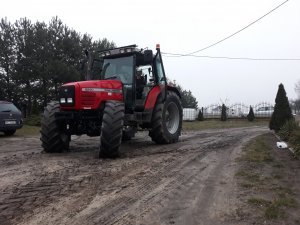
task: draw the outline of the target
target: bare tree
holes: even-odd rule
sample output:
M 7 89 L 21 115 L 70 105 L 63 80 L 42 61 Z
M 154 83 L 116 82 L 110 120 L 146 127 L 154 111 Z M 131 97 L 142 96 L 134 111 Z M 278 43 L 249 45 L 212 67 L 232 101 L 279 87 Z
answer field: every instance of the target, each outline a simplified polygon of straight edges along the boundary
M 300 99 L 300 80 L 298 80 L 298 81 L 295 85 L 295 91 Z

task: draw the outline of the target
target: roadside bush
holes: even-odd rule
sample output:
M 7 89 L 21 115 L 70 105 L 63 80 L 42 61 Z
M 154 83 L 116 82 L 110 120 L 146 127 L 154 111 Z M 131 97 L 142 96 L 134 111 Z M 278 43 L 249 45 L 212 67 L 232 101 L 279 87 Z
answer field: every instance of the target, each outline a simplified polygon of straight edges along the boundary
M 255 117 L 252 106 L 250 106 L 250 108 L 249 112 L 247 116 L 248 121 L 252 122 L 253 120 L 254 122 Z
M 293 118 L 293 117 L 289 103 L 283 84 L 280 84 L 278 90 L 275 101 L 274 111 L 271 117 L 270 123 L 269 124 L 269 128 L 277 133 L 280 129 L 285 123 L 287 121 Z
M 204 121 L 203 111 L 203 107 L 202 110 L 200 108 L 197 119 L 199 121 Z
M 291 135 L 294 130 L 299 129 L 298 125 L 297 124 L 294 119 L 289 119 L 291 120 L 286 121 L 284 125 L 282 126 L 278 132 L 279 137 L 284 141 L 289 141 Z
M 41 126 L 41 115 L 30 115 L 30 116 L 24 119 L 24 123 L 25 125 L 34 126 Z
M 226 109 L 227 111 L 225 104 L 222 104 L 221 117 L 221 121 L 227 121 L 227 114 Z
M 297 129 L 293 130 L 290 135 L 289 142 L 291 146 L 294 150 L 296 155 L 299 156 L 300 156 L 300 129 L 298 126 Z

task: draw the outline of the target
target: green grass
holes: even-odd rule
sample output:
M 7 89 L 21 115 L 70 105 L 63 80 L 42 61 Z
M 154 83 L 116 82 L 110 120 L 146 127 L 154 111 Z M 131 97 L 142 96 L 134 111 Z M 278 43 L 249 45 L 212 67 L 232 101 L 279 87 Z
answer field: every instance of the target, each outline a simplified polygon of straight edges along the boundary
M 247 203 L 258 209 L 257 212 L 262 218 L 264 220 L 285 219 L 288 213 L 288 208 L 298 208 L 298 204 L 292 191 L 289 186 L 284 184 L 285 175 L 283 171 L 284 165 L 272 156 L 274 149 L 270 146 L 270 142 L 268 134 L 264 134 L 257 137 L 244 146 L 243 154 L 237 161 L 242 165 L 236 174 L 239 185 L 248 191 L 251 190 L 251 196 L 248 196 Z
M 34 126 L 24 125 L 22 128 L 17 130 L 15 134 L 15 136 L 30 136 L 39 135 L 40 127 L 36 126 Z
M 272 149 L 265 140 L 265 136 L 260 136 L 247 143 L 249 144 L 245 145 L 245 149 L 247 149 L 244 154 L 241 158 L 241 160 L 252 162 L 262 163 L 263 162 L 272 162 L 273 160 L 273 158 L 271 152 Z
M 255 186 L 255 184 L 246 182 L 241 182 L 240 185 L 242 187 L 248 189 L 254 188 Z
M 244 119 L 240 119 L 236 120 L 234 119 L 230 119 L 224 122 L 223 122 L 219 120 L 211 120 L 199 121 L 187 122 L 183 122 L 183 130 L 198 130 L 211 129 L 232 128 L 244 127 L 259 126 L 267 126 L 268 124 L 268 120 L 260 119 L 253 122 L 249 122 L 248 120 Z M 24 125 L 22 129 L 17 130 L 16 135 L 21 136 L 30 136 L 39 134 L 41 117 L 38 115 L 33 115 L 28 118 L 24 120 Z
M 259 126 L 268 126 L 269 119 L 261 119 L 250 122 L 248 120 L 244 119 L 230 119 L 226 121 L 221 121 L 216 119 L 212 120 L 197 121 L 189 122 L 183 122 L 183 130 L 196 130 L 213 129 L 232 128 L 244 127 Z
M 235 175 L 241 177 L 245 180 L 243 181 L 245 181 L 249 182 L 253 184 L 254 183 L 259 183 L 261 182 L 261 178 L 259 174 L 254 173 L 250 173 L 249 171 L 240 170 L 242 171 L 240 171 Z
M 265 210 L 264 215 L 266 219 L 275 219 L 284 218 L 285 216 L 285 211 L 284 211 L 276 204 L 272 204 L 268 206 Z
M 272 203 L 267 206 L 265 210 L 264 215 L 267 219 L 272 219 L 285 218 L 286 215 L 285 208 L 295 208 L 297 207 L 297 203 L 294 199 L 284 195 L 285 196 L 280 196 L 279 198 L 274 200 Z
M 267 206 L 271 204 L 271 202 L 267 200 L 261 198 L 257 198 L 253 197 L 254 198 L 249 198 L 247 202 L 256 206 Z
M 287 195 L 287 194 L 292 196 L 296 194 L 288 187 L 276 186 L 271 189 L 274 190 L 279 196 L 283 196 Z
M 41 115 L 32 115 L 24 119 L 24 123 L 25 125 L 34 126 L 41 126 Z
M 256 197 L 249 198 L 247 202 L 252 205 L 256 207 L 263 208 L 263 213 L 265 218 L 268 219 L 275 219 L 284 218 L 285 216 L 285 212 L 284 208 L 288 207 L 289 208 L 293 208 L 297 207 L 297 203 L 294 199 L 284 195 L 285 196 L 281 196 L 273 201 L 272 202 L 268 200 L 260 198 L 254 198 Z
M 249 122 L 248 120 L 244 119 L 230 119 L 224 122 L 216 119 L 214 120 L 197 121 L 189 122 L 183 122 L 183 130 L 198 130 L 211 129 L 232 128 L 244 127 L 259 126 L 267 126 L 268 124 L 268 120 L 266 119 L 262 119 L 256 120 L 253 122 Z M 34 115 L 24 120 L 24 125 L 22 129 L 17 130 L 16 135 L 21 136 L 29 136 L 39 134 L 41 117 L 38 115 Z

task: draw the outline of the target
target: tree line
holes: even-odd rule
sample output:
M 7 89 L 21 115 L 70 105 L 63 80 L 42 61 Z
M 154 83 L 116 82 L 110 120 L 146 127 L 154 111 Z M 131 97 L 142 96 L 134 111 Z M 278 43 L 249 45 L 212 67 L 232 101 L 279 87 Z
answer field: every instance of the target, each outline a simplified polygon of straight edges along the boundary
M 44 106 L 51 100 L 56 98 L 58 87 L 62 84 L 67 82 L 83 80 L 85 75 L 82 69 L 82 63 L 86 58 L 84 51 L 85 49 L 96 50 L 100 50 L 115 47 L 115 43 L 106 39 L 95 40 L 88 34 L 82 34 L 67 26 L 57 17 L 53 17 L 49 23 L 41 22 L 38 21 L 34 23 L 26 18 L 22 18 L 13 23 L 9 22 L 6 18 L 2 18 L 0 22 L 0 100 L 10 100 L 29 115 L 33 113 L 41 111 Z
M 48 23 L 38 21 L 34 23 L 26 18 L 22 18 L 12 23 L 3 17 L 0 22 L 0 100 L 6 100 L 11 101 L 16 105 L 27 115 L 36 114 L 43 110 L 43 107 L 50 101 L 56 99 L 58 88 L 61 84 L 68 82 L 84 80 L 86 71 L 82 69 L 83 62 L 86 60 L 85 49 L 93 51 L 106 49 L 116 47 L 115 43 L 106 39 L 95 40 L 88 34 L 82 34 L 69 27 L 65 24 L 57 17 L 53 17 Z M 180 85 L 175 84 L 182 96 L 182 104 L 184 108 L 197 108 L 198 104 L 196 99 L 190 90 L 184 90 Z
M 191 108 L 198 109 L 198 102 L 196 98 L 192 93 L 190 90 L 185 90 L 181 85 L 177 84 L 175 80 L 171 81 L 171 80 L 167 78 L 169 84 L 175 87 L 179 90 L 181 97 L 181 101 L 183 109 L 184 108 Z

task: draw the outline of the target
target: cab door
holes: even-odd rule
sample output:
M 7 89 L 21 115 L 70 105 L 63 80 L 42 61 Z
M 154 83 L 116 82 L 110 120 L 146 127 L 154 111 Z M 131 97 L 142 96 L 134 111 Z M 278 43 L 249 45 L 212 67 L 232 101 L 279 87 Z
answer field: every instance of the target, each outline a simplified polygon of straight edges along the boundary
M 156 84 L 160 86 L 161 90 L 163 93 L 163 100 L 165 100 L 167 92 L 167 87 L 166 89 L 167 83 L 165 72 L 161 55 L 160 50 L 161 49 L 157 48 L 157 53 L 154 58 L 154 61 L 153 66 L 156 80 Z

